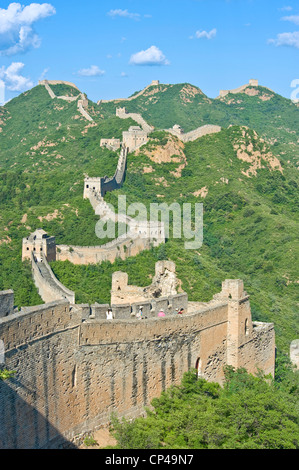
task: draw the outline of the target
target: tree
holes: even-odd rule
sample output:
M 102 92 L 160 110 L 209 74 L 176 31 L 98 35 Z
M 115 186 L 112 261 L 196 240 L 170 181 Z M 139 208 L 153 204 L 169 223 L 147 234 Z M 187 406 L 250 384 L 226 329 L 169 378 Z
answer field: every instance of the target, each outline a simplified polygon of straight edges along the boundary
M 2 370 L 0 370 L 0 381 L 3 380 L 7 380 L 11 378 L 15 373 L 15 371 L 9 371 L 6 369 Z

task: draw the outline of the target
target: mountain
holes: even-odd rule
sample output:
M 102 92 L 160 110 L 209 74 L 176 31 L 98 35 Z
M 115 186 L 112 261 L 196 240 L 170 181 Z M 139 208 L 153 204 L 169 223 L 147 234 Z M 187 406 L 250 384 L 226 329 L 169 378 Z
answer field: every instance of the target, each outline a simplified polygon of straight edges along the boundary
M 215 99 L 208 98 L 200 89 L 189 84 L 166 85 L 154 84 L 124 100 L 94 103 L 88 99 L 84 109 L 93 121 L 89 121 L 79 112 L 77 95 L 81 91 L 69 85 L 59 84 L 50 86 L 56 96 L 65 96 L 74 100 L 52 99 L 45 87 L 40 85 L 16 98 L 0 109 L 0 264 L 0 289 L 14 288 L 18 305 L 33 305 L 42 302 L 31 279 L 30 266 L 21 262 L 21 239 L 40 227 L 56 237 L 58 244 L 94 245 L 100 243 L 94 233 L 96 218 L 89 202 L 82 199 L 84 176 L 113 176 L 119 154 L 99 146 L 101 138 L 121 138 L 123 131 L 136 124 L 133 120 L 116 118 L 116 108 L 125 107 L 129 113 L 138 113 L 155 128 L 147 144 L 129 155 L 126 180 L 122 189 L 106 195 L 105 199 L 117 207 L 117 195 L 126 194 L 128 204 L 141 201 L 149 208 L 150 203 L 204 203 L 204 244 L 198 250 L 185 250 L 184 240 L 170 238 L 164 246 L 142 253 L 135 258 L 94 266 L 74 266 L 69 263 L 56 262 L 51 264 L 56 275 L 66 286 L 75 291 L 78 302 L 109 302 L 112 271 L 128 271 L 130 284 L 146 286 L 154 271 L 155 261 L 167 257 L 176 263 L 178 276 L 191 300 L 208 301 L 218 291 L 224 278 L 242 278 L 250 295 L 254 320 L 275 322 L 278 348 L 287 353 L 291 341 L 298 337 L 298 184 L 298 106 L 264 87 L 248 86 L 237 93 L 233 92 Z M 222 126 L 221 132 L 204 136 L 192 142 L 184 143 L 177 137 L 165 131 L 177 123 L 186 132 L 207 124 Z
M 100 102 L 100 110 L 104 116 L 114 116 L 116 107 L 125 106 L 129 113 L 137 112 L 141 114 L 148 123 L 159 129 L 168 129 L 178 124 L 187 132 L 204 125 L 209 124 L 217 125 L 226 128 L 231 125 L 246 126 L 256 130 L 260 136 L 266 139 L 275 146 L 276 155 L 280 154 L 283 160 L 286 153 L 293 162 L 298 162 L 298 130 L 299 126 L 298 109 L 299 104 L 285 98 L 279 95 L 265 87 L 249 85 L 238 93 L 229 93 L 225 96 L 214 99 L 210 99 L 198 88 L 187 83 L 182 84 L 168 85 L 159 84 L 151 86 L 134 99 L 121 101 Z

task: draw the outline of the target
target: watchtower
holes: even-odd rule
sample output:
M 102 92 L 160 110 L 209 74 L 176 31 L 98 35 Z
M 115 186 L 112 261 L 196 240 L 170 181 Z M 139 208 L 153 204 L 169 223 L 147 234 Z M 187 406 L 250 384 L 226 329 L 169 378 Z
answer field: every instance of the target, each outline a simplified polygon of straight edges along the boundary
M 56 242 L 55 237 L 51 236 L 51 238 L 43 229 L 38 229 L 28 237 L 23 239 L 22 252 L 22 260 L 31 259 L 31 253 L 33 253 L 36 259 L 39 261 L 45 256 L 48 261 L 56 261 Z

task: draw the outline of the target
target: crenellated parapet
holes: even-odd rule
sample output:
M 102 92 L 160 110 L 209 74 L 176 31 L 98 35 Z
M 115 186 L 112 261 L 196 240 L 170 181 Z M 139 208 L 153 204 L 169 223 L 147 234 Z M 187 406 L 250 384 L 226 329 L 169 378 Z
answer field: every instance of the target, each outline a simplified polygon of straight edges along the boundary
M 250 79 L 248 84 L 246 84 L 235 89 L 229 90 L 220 90 L 219 97 L 217 98 L 221 98 L 226 96 L 229 94 L 237 94 L 242 92 L 248 88 L 249 87 L 258 87 L 259 85 L 258 80 L 252 79 Z
M 93 122 L 93 120 L 87 111 L 88 107 L 88 100 L 86 95 L 80 92 L 76 85 L 70 82 L 64 81 L 57 81 L 53 80 L 51 81 L 47 80 L 39 81 L 39 85 L 44 86 L 48 92 L 50 97 L 53 99 L 57 99 L 69 102 L 77 101 L 77 106 L 78 110 L 87 121 Z M 50 85 L 54 86 L 57 85 L 66 85 L 74 88 L 79 91 L 79 95 L 75 96 L 56 96 Z
M 240 280 L 225 280 L 222 291 L 209 302 L 189 302 L 187 293 L 173 293 L 172 277 L 174 266 L 167 261 L 157 263 L 152 294 L 138 302 L 136 296 L 126 303 L 72 305 L 66 298 L 38 306 L 21 308 L 0 319 L 0 341 L 2 345 L 2 360 L 5 367 L 16 372 L 9 384 L 9 392 L 6 384 L 0 381 L 0 404 L 3 411 L 0 432 L 0 448 L 38 449 L 55 448 L 85 433 L 91 433 L 96 429 L 109 423 L 112 411 L 120 417 L 135 418 L 141 415 L 154 398 L 158 397 L 169 387 L 180 384 L 185 372 L 196 367 L 198 376 L 212 382 L 224 383 L 224 365 L 231 365 L 246 368 L 249 373 L 257 374 L 261 371 L 274 376 L 275 352 L 274 324 L 252 322 L 249 299 Z M 113 281 L 114 290 L 120 282 L 124 293 L 129 287 L 126 276 L 116 276 Z M 169 278 L 169 290 L 156 291 L 160 280 L 167 287 Z M 106 312 L 112 308 L 112 319 L 107 319 Z M 177 313 L 184 307 L 183 314 Z M 163 309 L 164 316 L 158 316 Z
M 142 90 L 138 93 L 137 93 L 132 96 L 128 98 L 124 98 L 109 100 L 100 100 L 96 103 L 99 105 L 100 105 L 103 103 L 119 102 L 123 101 L 128 102 L 132 101 L 143 95 L 148 89 L 154 86 L 159 86 L 160 84 L 159 80 L 154 80 Z
M 56 261 L 56 244 L 55 237 L 48 235 L 43 229 L 38 229 L 27 237 L 23 239 L 22 248 L 22 260 L 31 260 L 32 253 L 34 255 L 35 259 L 39 261 L 45 257 L 49 261 Z
M 185 133 L 183 129 L 178 125 L 174 125 L 173 128 L 167 129 L 165 129 L 165 131 L 177 137 L 183 142 L 185 143 L 194 141 L 203 136 L 217 133 L 221 132 L 222 128 L 220 126 L 212 125 L 205 125 L 198 128 L 187 133 Z

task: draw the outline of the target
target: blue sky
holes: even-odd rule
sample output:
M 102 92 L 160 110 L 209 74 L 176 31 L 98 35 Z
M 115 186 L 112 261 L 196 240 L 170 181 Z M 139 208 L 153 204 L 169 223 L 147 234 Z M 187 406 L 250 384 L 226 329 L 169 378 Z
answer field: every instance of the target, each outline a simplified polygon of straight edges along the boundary
M 247 83 L 250 78 L 256 78 L 261 83 L 289 99 L 293 90 L 291 83 L 299 79 L 298 61 L 299 55 L 299 2 L 292 0 L 119 0 L 112 1 L 100 0 L 50 0 L 46 3 L 25 1 L 21 3 L 0 0 L 0 85 L 5 85 L 5 99 L 9 99 L 36 85 L 41 78 L 67 80 L 73 82 L 93 100 L 127 97 L 136 91 L 142 89 L 153 80 L 158 80 L 162 83 L 180 83 L 187 82 L 197 86 L 211 98 L 218 96 L 220 89 L 231 89 Z

